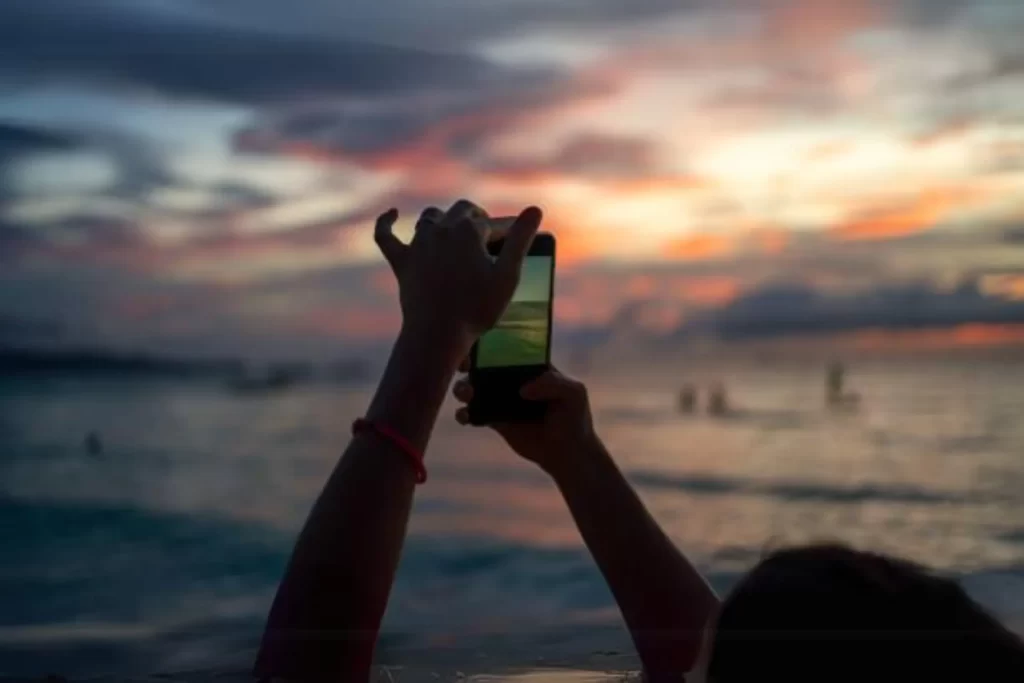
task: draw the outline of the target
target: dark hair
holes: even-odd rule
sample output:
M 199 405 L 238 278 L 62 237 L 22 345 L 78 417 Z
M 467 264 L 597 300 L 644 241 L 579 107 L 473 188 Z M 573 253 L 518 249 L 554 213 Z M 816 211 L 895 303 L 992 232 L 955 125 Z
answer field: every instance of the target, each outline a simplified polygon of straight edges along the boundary
M 754 683 L 768 679 L 795 683 L 855 681 L 859 683 L 961 681 L 1024 681 L 1024 642 L 968 596 L 957 582 L 936 575 L 911 562 L 837 545 L 819 545 L 778 551 L 763 559 L 732 591 L 717 616 L 709 670 L 711 683 Z

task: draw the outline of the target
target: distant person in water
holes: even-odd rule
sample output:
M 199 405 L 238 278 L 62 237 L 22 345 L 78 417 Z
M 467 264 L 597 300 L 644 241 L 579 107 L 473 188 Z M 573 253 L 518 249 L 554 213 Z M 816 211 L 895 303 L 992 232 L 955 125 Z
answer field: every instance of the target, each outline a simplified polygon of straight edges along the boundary
M 691 384 L 684 384 L 679 394 L 678 401 L 679 411 L 684 414 L 691 414 L 695 412 L 697 404 L 697 392 L 695 387 Z
M 838 361 L 832 361 L 828 367 L 826 377 L 826 385 L 827 399 L 829 403 L 836 403 L 843 394 L 843 385 L 845 373 L 845 369 L 842 363 Z
M 94 431 L 90 431 L 86 436 L 84 440 L 84 447 L 88 455 L 95 457 L 102 455 L 103 451 L 103 444 L 98 433 Z
M 721 382 L 717 382 L 711 386 L 709 393 L 708 406 L 708 413 L 715 416 L 723 416 L 727 414 L 729 409 L 725 386 Z
M 829 406 L 835 408 L 854 408 L 860 403 L 860 395 L 854 392 L 848 392 L 844 391 L 845 367 L 840 361 L 834 361 L 829 364 L 826 374 L 826 401 Z
M 702 681 L 706 683 L 758 683 L 769 679 L 797 683 L 1019 683 L 1024 680 L 1024 643 L 967 596 L 959 585 L 908 562 L 832 544 L 778 551 L 760 560 L 723 601 L 653 519 L 594 430 L 586 387 L 553 369 L 522 388 L 523 397 L 548 403 L 543 423 L 494 425 L 510 449 L 552 477 L 621 611 L 649 681 Z M 416 484 L 427 481 L 422 458 L 449 385 L 478 336 L 495 324 L 515 290 L 520 266 L 542 217 L 537 209 L 526 209 L 507 233 L 503 252 L 493 264 L 481 245 L 485 238 L 471 203 L 459 202 L 446 212 L 430 208 L 422 213 L 412 242 L 406 246 L 390 233 L 398 214 L 393 209 L 379 218 L 375 237 L 397 277 L 403 322 L 375 395 L 304 526 L 272 607 L 255 666 L 256 676 L 267 681 L 369 681 L 375 645 L 402 548 Z M 457 400 L 468 402 L 474 387 L 462 378 L 453 387 Z M 468 414 L 463 406 L 455 418 L 465 425 Z M 682 440 L 680 456 L 697 446 Z

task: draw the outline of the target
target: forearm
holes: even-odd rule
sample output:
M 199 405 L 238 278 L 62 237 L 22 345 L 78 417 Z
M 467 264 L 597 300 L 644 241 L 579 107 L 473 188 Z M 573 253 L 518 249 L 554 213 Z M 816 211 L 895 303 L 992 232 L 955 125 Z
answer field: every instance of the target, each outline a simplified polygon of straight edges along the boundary
M 462 355 L 461 349 L 465 342 L 450 338 L 457 335 L 444 331 L 401 332 L 366 416 L 369 420 L 382 422 L 400 433 L 421 451 L 425 451 L 441 406 Z
M 715 595 L 701 575 L 658 526 L 599 440 L 594 438 L 571 463 L 552 474 L 570 509 L 582 536 L 610 587 L 628 626 L 646 671 L 654 679 L 679 675 L 692 669 L 699 653 L 703 629 L 717 602 Z
M 273 605 L 256 666 L 257 675 L 307 680 L 366 680 L 376 639 L 403 543 L 416 480 L 407 455 L 384 438 L 367 433 L 354 438 L 339 461 L 306 522 Z M 431 356 L 420 338 L 415 349 L 404 334 L 399 339 L 367 413 L 368 419 L 385 424 L 407 438 L 417 448 L 424 451 L 457 361 L 441 353 Z

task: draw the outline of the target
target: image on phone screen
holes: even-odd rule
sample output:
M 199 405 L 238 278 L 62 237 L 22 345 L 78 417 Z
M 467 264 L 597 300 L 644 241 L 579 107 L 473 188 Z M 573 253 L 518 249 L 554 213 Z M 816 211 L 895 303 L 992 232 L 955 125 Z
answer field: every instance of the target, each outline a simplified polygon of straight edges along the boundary
M 476 367 L 483 368 L 545 365 L 549 361 L 550 315 L 552 284 L 553 255 L 536 255 L 526 257 L 521 273 L 520 282 L 506 311 L 494 328 L 479 338 L 476 356 Z

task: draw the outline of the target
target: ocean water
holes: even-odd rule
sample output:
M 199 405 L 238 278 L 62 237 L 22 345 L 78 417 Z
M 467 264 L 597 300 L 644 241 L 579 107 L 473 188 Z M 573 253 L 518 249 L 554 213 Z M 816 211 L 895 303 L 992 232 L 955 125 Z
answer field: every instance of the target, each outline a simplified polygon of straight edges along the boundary
M 311 386 L 264 396 L 236 397 L 212 382 L 52 380 L 0 382 L 0 674 L 134 677 L 177 672 L 243 672 L 252 660 L 262 623 L 297 531 L 346 440 L 349 424 L 364 409 L 370 389 Z M 677 415 L 673 396 L 682 372 L 591 379 L 598 428 L 655 516 L 722 592 L 769 547 L 831 538 L 910 557 L 962 579 L 971 592 L 1018 628 L 1024 625 L 1024 419 L 1024 364 L 934 361 L 865 363 L 851 370 L 850 382 L 864 397 L 859 411 L 831 413 L 823 408 L 821 367 L 747 367 L 715 371 L 727 381 L 736 413 L 723 418 Z M 546 666 L 628 671 L 638 666 L 609 592 L 587 554 L 554 487 L 540 472 L 515 458 L 493 433 L 455 425 L 448 405 L 428 454 L 431 481 L 419 489 L 408 540 L 382 634 L 378 658 L 395 672 L 434 672 L 442 676 Z M 90 454 L 82 442 L 91 430 L 102 437 L 102 453 Z

